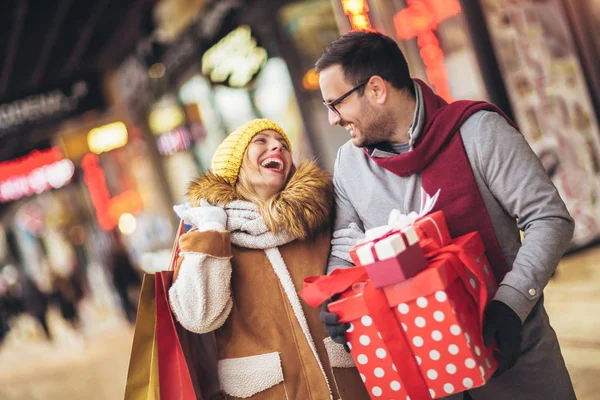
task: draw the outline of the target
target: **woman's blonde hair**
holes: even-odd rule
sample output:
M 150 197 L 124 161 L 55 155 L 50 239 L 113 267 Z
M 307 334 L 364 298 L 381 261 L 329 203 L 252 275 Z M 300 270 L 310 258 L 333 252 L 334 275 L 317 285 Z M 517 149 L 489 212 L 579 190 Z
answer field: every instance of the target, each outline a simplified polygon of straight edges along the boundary
M 268 199 L 264 200 L 258 196 L 251 183 L 248 176 L 242 167 L 240 169 L 237 181 L 234 187 L 237 197 L 241 200 L 245 200 L 253 203 L 257 205 L 267 227 L 272 233 L 278 233 L 281 229 L 281 222 L 279 213 L 277 210 L 276 203 L 282 191 L 285 190 L 296 170 L 295 166 L 292 164 L 287 181 L 281 191 L 275 194 Z

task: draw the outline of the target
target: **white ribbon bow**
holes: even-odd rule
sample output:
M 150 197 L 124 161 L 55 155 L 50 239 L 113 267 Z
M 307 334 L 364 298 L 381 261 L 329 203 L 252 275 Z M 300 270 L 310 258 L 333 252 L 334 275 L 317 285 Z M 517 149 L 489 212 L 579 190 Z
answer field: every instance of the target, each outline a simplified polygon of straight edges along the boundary
M 402 230 L 413 225 L 416 220 L 429 213 L 433 208 L 438 199 L 441 189 L 438 189 L 434 196 L 429 196 L 421 187 L 421 206 L 418 213 L 413 211 L 406 215 L 401 213 L 401 211 L 396 209 L 391 210 L 387 225 L 385 225 L 369 229 L 365 233 L 365 238 L 362 242 L 367 242 L 383 236 L 392 231 Z

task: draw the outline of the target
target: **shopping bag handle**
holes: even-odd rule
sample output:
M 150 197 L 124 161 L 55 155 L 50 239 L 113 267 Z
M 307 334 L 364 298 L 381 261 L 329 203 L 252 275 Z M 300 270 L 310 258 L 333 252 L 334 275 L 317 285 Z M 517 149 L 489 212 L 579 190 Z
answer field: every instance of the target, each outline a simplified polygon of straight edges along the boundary
M 184 221 L 180 219 L 179 225 L 177 231 L 176 237 L 174 241 L 171 253 L 169 268 L 170 271 L 174 271 L 176 265 L 177 257 L 179 250 L 179 240 L 184 231 Z

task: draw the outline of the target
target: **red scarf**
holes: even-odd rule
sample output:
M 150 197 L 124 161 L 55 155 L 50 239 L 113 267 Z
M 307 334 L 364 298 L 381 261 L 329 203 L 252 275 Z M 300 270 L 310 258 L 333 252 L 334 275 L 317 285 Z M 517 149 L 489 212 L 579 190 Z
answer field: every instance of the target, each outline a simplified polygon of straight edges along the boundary
M 499 283 L 506 273 L 510 270 L 494 232 L 489 215 L 477 186 L 475 178 L 468 159 L 460 133 L 460 127 L 470 116 L 481 110 L 493 111 L 501 115 L 516 129 L 516 126 L 502 111 L 492 104 L 481 101 L 456 101 L 450 104 L 435 94 L 429 86 L 419 80 L 414 80 L 421 86 L 425 118 L 423 129 L 418 138 L 412 151 L 385 158 L 377 158 L 369 156 L 375 163 L 399 176 L 404 177 L 421 172 L 423 190 L 432 195 L 439 189 L 442 190 L 433 211 L 444 210 L 451 236 L 455 237 L 475 231 L 479 232 L 485 245 L 486 253 L 494 271 L 496 278 Z

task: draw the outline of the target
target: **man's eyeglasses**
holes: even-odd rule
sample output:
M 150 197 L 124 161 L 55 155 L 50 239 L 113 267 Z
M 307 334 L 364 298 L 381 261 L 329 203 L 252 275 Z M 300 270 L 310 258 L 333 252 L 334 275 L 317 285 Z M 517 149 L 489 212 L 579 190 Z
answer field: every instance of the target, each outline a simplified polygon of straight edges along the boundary
M 358 85 L 351 89 L 347 92 L 338 98 L 330 102 L 323 101 L 323 104 L 339 116 L 340 114 L 338 110 L 337 111 L 336 106 L 342 102 L 347 98 L 353 93 L 364 86 L 369 82 L 370 78 L 362 82 Z

